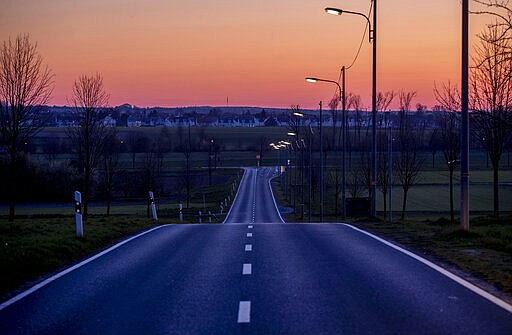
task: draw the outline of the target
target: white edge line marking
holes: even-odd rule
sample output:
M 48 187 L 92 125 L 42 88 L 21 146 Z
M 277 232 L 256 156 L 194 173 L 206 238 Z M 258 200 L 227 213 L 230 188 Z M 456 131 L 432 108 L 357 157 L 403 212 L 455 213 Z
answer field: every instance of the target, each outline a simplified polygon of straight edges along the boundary
M 238 323 L 250 323 L 250 316 L 251 302 L 249 301 L 240 301 L 239 305 L 238 318 Z
M 252 244 L 246 244 L 245 247 L 245 251 L 252 251 Z
M 433 263 L 415 254 L 396 245 L 359 228 L 352 226 L 348 224 L 342 224 L 366 235 L 418 261 L 424 264 L 449 278 L 470 290 L 477 294 L 502 308 L 511 313 L 512 313 L 512 305 L 509 304 L 486 291 L 480 288 L 460 277 Z
M 251 275 L 252 273 L 252 264 L 248 263 L 244 263 L 246 264 L 243 264 L 243 268 L 242 273 L 244 275 Z
M 247 233 L 246 237 L 247 235 L 247 237 L 251 237 L 254 235 L 251 233 Z
M 269 179 L 268 178 L 268 183 L 270 191 L 272 196 L 273 202 L 279 217 L 282 223 L 285 223 L 285 221 L 282 217 L 281 215 L 275 199 L 271 185 L 271 180 L 278 177 L 279 176 L 276 176 Z
M 225 220 L 223 221 L 223 225 L 227 221 L 234 206 L 233 205 L 235 204 L 239 194 L 240 187 L 244 181 L 246 177 L 247 168 L 242 168 L 244 169 L 244 173 L 242 178 L 238 186 L 236 195 L 235 196 L 228 212 L 226 215 Z
M 85 260 L 69 268 L 68 268 L 41 282 L 1 304 L 0 305 L 0 311 L 8 307 L 13 304 L 47 285 L 65 275 L 89 263 L 110 252 L 135 239 L 149 233 L 161 228 L 169 226 L 170 225 L 162 225 L 143 232 L 135 236 L 133 236 Z

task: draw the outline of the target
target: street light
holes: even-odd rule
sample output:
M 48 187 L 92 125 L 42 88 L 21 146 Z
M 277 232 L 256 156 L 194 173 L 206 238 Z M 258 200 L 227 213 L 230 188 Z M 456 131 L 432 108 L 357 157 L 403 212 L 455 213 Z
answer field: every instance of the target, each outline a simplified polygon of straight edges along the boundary
M 374 33 L 372 29 L 371 31 L 371 26 L 370 19 L 365 14 L 358 12 L 349 11 L 336 8 L 335 8 L 328 7 L 324 9 L 326 13 L 334 15 L 342 15 L 343 13 L 356 15 L 361 16 L 366 19 L 370 28 L 369 38 L 370 42 L 373 38 L 372 34 Z
M 373 41 L 373 47 L 372 92 L 372 142 L 371 165 L 371 179 L 370 183 L 371 189 L 371 216 L 376 217 L 376 185 L 377 187 L 376 174 L 377 166 L 376 161 L 377 157 L 376 154 L 376 115 L 377 111 L 376 104 L 376 70 L 377 48 L 377 0 L 373 0 L 373 24 L 371 24 L 369 17 L 362 13 L 349 11 L 336 8 L 325 8 L 325 11 L 330 14 L 337 15 L 344 13 L 356 15 L 364 17 L 367 21 L 369 26 L 369 41 Z
M 319 131 L 320 139 L 320 176 L 319 180 L 320 184 L 320 221 L 323 222 L 323 149 L 322 126 L 322 103 L 320 100 L 320 127 Z M 326 79 L 322 79 L 314 77 L 306 77 L 306 81 L 311 83 L 322 82 L 332 83 L 336 85 L 340 92 L 340 100 L 342 100 L 342 95 L 344 95 L 340 85 L 335 81 Z

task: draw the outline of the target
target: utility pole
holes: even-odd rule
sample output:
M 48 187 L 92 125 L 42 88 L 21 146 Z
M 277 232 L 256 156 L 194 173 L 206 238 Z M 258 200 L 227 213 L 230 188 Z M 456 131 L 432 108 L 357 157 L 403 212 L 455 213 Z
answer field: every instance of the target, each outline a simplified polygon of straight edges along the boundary
M 320 222 L 323 222 L 323 145 L 322 126 L 323 122 L 322 109 L 322 101 L 320 101 L 319 104 L 320 108 L 319 112 L 320 120 L 319 130 L 320 150 L 320 165 L 319 169 L 320 169 L 319 173 L 320 195 L 320 200 L 319 198 L 320 206 Z
M 373 37 L 372 35 L 373 43 L 373 58 L 372 81 L 372 142 L 371 165 L 371 217 L 376 218 L 376 189 L 377 183 L 376 179 L 377 175 L 377 159 L 376 150 L 377 144 L 376 123 L 377 117 L 376 94 L 376 71 L 377 67 L 376 63 L 377 59 L 377 0 L 373 0 Z
M 460 149 L 461 165 L 461 205 L 460 209 L 461 221 L 462 230 L 469 231 L 469 223 L 469 125 L 468 102 L 468 97 L 469 87 L 468 83 L 469 47 L 468 39 L 469 3 L 468 5 L 469 0 L 462 0 L 462 50 L 461 89 L 461 145 Z

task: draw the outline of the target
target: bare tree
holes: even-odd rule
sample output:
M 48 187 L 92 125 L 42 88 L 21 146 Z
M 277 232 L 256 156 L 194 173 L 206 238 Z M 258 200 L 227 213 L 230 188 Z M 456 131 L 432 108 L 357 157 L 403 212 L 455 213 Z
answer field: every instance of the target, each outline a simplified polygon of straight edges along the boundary
M 503 56 L 509 60 L 512 58 L 512 45 L 510 42 L 512 39 L 512 2 L 509 0 L 474 0 L 477 4 L 483 5 L 484 10 L 477 10 L 472 13 L 489 15 L 494 19 L 493 23 L 488 24 L 489 29 L 496 29 L 499 33 L 495 36 L 487 40 L 489 43 L 501 45 L 501 47 L 504 47 Z
M 133 132 L 129 132 L 127 136 L 127 141 L 128 149 L 131 153 L 132 157 L 132 169 L 135 169 L 136 159 L 137 152 L 138 153 L 144 152 L 144 151 L 148 146 L 149 140 L 144 134 L 142 131 L 135 131 Z
M 119 156 L 121 149 L 121 142 L 117 135 L 117 132 L 114 127 L 105 139 L 105 142 L 102 154 L 104 178 L 104 183 L 105 195 L 107 204 L 107 208 L 106 215 L 109 216 L 111 207 L 112 199 L 112 191 L 114 183 L 114 178 L 118 172 L 119 162 Z
M 182 151 L 185 157 L 186 162 L 185 167 L 185 176 L 184 181 L 185 179 L 186 197 L 186 208 L 188 209 L 190 205 L 190 200 L 191 194 L 190 196 L 191 186 L 191 166 L 190 159 L 192 152 L 191 133 L 191 129 L 189 124 L 188 127 L 188 135 L 184 144 L 182 148 Z
M 388 139 L 387 134 L 380 133 L 378 139 L 378 149 L 377 172 L 377 181 L 380 190 L 383 196 L 383 206 L 384 218 L 387 218 L 387 196 L 389 188 L 389 171 L 388 166 L 389 162 L 388 155 Z M 384 93 L 379 92 L 377 96 L 377 111 L 379 112 L 381 125 L 386 128 L 391 126 L 391 119 L 389 116 L 390 113 L 385 113 L 397 94 L 393 91 L 388 91 Z
M 82 176 L 83 212 L 85 219 L 88 213 L 88 203 L 90 200 L 90 193 L 93 174 L 97 166 L 104 148 L 106 140 L 110 135 L 113 129 L 105 123 L 105 118 L 108 114 L 107 108 L 109 96 L 104 89 L 102 76 L 97 74 L 93 76 L 82 75 L 74 82 L 73 91 L 72 102 L 75 108 L 73 115 L 74 119 L 74 125 L 68 129 L 68 135 L 74 145 L 80 164 L 79 169 Z
M 340 197 L 341 193 L 342 173 L 341 169 L 337 165 L 333 168 L 328 170 L 327 178 L 329 184 L 334 186 L 334 192 L 333 196 L 334 200 L 334 214 L 337 219 L 339 212 L 338 204 Z
M 505 144 L 511 135 L 510 128 L 512 121 L 512 60 L 511 53 L 512 39 L 502 38 L 504 29 L 500 26 L 490 25 L 485 32 L 479 35 L 480 42 L 475 49 L 475 55 L 473 59 L 474 66 L 471 71 L 472 77 L 472 108 L 474 112 L 474 120 L 478 126 L 474 128 L 477 138 L 481 141 L 487 152 L 492 164 L 493 172 L 493 209 L 495 217 L 499 215 L 499 165 Z
M 436 99 L 442 108 L 439 112 L 438 117 L 438 121 L 440 128 L 440 133 L 441 145 L 446 164 L 449 172 L 450 211 L 451 224 L 455 224 L 454 211 L 453 177 L 457 162 L 460 156 L 460 100 L 460 93 L 457 87 L 448 82 L 448 84 L 443 84 L 443 88 L 440 90 L 434 85 L 434 94 Z
M 424 134 L 425 125 L 419 124 L 415 122 L 413 117 L 409 114 L 412 99 L 417 94 L 414 92 L 407 92 L 401 91 L 399 94 L 400 105 L 399 120 L 399 127 L 397 137 L 399 149 L 399 155 L 398 160 L 395 165 L 397 178 L 402 186 L 403 192 L 403 197 L 401 218 L 404 219 L 406 209 L 408 192 L 413 185 L 418 181 L 420 171 L 424 160 L 419 155 L 419 151 Z
M 362 101 L 360 95 L 356 95 L 350 92 L 347 98 L 347 108 L 355 113 L 354 118 L 354 131 L 352 131 L 353 136 L 351 136 L 351 132 L 347 130 L 347 147 L 349 151 L 349 158 L 348 156 L 349 163 L 349 167 L 353 166 L 352 165 L 352 155 L 354 147 L 358 147 L 360 145 L 362 138 L 361 140 L 362 121 L 360 116 L 362 108 Z
M 332 143 L 330 144 L 332 151 L 336 151 L 337 147 L 336 142 L 336 126 L 338 118 L 337 108 L 340 101 L 340 97 L 337 93 L 331 100 L 329 103 L 329 107 L 331 111 L 332 125 Z
M 47 118 L 41 112 L 41 107 L 48 102 L 54 86 L 54 76 L 48 66 L 43 66 L 43 59 L 37 50 L 37 44 L 31 42 L 28 35 L 19 35 L 13 40 L 4 41 L 0 54 L 0 130 L 3 142 L 8 152 L 8 166 L 9 181 L 7 186 L 9 202 L 9 221 L 13 221 L 15 214 L 15 204 L 17 199 L 18 169 L 18 155 L 23 149 L 23 145 L 43 127 Z
M 396 96 L 396 92 L 392 91 L 387 91 L 385 92 L 378 92 L 377 97 L 377 111 L 378 111 L 382 112 L 387 110 L 392 102 Z

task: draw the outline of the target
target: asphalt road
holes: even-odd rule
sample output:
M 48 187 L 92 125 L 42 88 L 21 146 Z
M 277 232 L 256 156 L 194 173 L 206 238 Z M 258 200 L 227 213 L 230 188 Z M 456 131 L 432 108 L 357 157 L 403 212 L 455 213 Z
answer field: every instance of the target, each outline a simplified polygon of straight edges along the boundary
M 512 307 L 506 304 L 502 307 L 471 290 L 415 258 L 360 231 L 344 224 L 282 224 L 272 199 L 268 181 L 274 172 L 268 169 L 247 169 L 235 202 L 224 225 L 170 225 L 157 228 L 108 251 L 49 282 L 12 303 L 3 303 L 0 312 L 0 334 L 408 334 L 510 334 L 512 330 Z
M 277 209 L 270 185 L 270 179 L 276 175 L 275 169 L 271 168 L 247 168 L 242 179 L 234 202 L 224 222 L 225 223 L 284 223 Z

